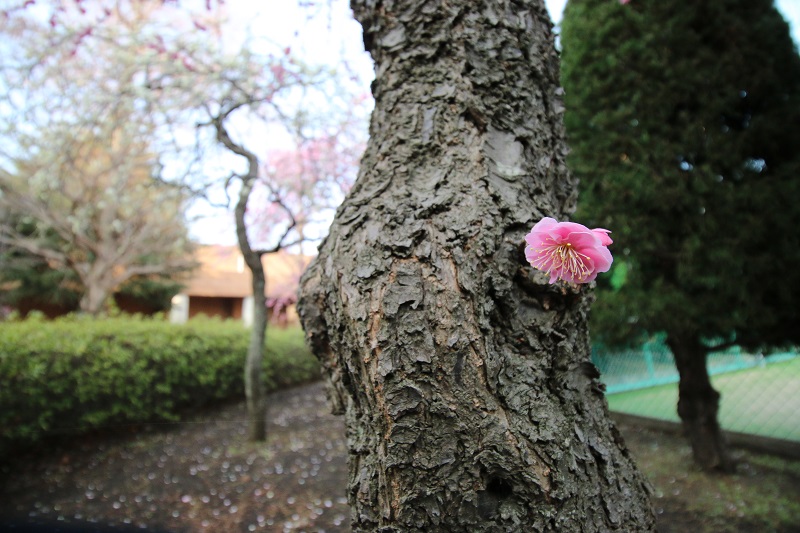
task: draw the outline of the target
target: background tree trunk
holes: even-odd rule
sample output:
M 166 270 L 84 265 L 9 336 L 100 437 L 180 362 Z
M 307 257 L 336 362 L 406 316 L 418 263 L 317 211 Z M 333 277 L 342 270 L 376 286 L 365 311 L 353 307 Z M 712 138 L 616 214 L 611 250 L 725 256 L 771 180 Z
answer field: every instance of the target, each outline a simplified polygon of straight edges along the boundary
M 249 422 L 248 439 L 253 442 L 266 440 L 266 393 L 263 380 L 263 365 L 267 324 L 267 315 L 265 291 L 266 277 L 261 261 L 261 255 L 250 250 L 251 260 L 245 259 L 252 272 L 253 304 L 253 320 L 245 367 L 245 389 Z M 257 266 L 251 264 L 255 259 Z
M 104 290 L 94 285 L 87 285 L 79 301 L 79 308 L 81 312 L 89 315 L 96 316 L 100 315 L 104 309 L 104 305 L 108 298 L 108 293 Z
M 249 422 L 248 431 L 248 441 L 266 441 L 266 394 L 262 373 L 267 322 L 266 298 L 265 294 L 266 278 L 260 253 L 251 249 L 244 220 L 248 200 L 255 181 L 255 166 L 247 176 L 243 178 L 239 198 L 235 210 L 236 227 L 239 244 L 244 260 L 252 274 L 253 306 L 253 318 L 247 355 L 244 371 L 245 391 Z
M 562 284 L 547 285 L 548 276 L 533 271 L 524 260 L 524 234 L 544 215 L 562 218 L 574 209 L 576 184 L 566 170 L 557 58 L 549 18 L 541 1 L 450 1 L 438 4 L 408 0 L 352 1 L 353 8 L 364 29 L 364 40 L 376 63 L 371 137 L 356 185 L 341 207 L 320 253 L 303 277 L 299 309 L 309 343 L 327 371 L 335 410 L 346 414 L 350 459 L 349 497 L 354 532 L 437 531 L 562 531 L 566 532 L 653 531 L 654 520 L 645 483 L 610 420 L 595 368 L 589 362 L 587 316 L 591 291 Z
M 93 316 L 99 316 L 108 310 L 108 301 L 118 283 L 114 278 L 113 273 L 114 265 L 108 265 L 98 262 L 90 264 L 82 265 L 78 268 L 75 268 L 84 287 L 84 291 L 80 298 L 79 305 L 80 312 L 86 314 Z
M 246 402 L 249 421 L 248 441 L 266 441 L 266 393 L 262 374 L 267 324 L 266 295 L 265 296 L 266 276 L 261 259 L 262 253 L 253 249 L 249 241 L 245 219 L 249 198 L 258 177 L 259 161 L 255 154 L 232 140 L 223 123 L 231 111 L 219 115 L 213 121 L 218 141 L 234 153 L 246 158 L 248 164 L 247 173 L 241 176 L 241 187 L 234 211 L 237 238 L 243 258 L 252 275 L 253 303 L 253 321 L 250 333 L 250 341 L 244 371 Z
M 695 462 L 705 470 L 719 470 L 725 472 L 733 472 L 735 466 L 727 451 L 727 447 L 718 423 L 718 410 L 720 395 L 712 386 L 707 369 L 707 351 L 695 335 L 677 334 L 673 332 L 668 334 L 667 343 L 673 354 L 680 378 L 679 385 L 678 413 L 682 421 L 685 432 L 690 442 Z

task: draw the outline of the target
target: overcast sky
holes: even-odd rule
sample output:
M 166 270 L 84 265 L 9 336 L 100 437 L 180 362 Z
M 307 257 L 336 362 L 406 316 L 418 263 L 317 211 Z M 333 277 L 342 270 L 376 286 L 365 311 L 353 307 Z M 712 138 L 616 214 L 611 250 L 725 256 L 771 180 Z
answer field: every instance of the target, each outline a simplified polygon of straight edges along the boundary
M 364 51 L 360 25 L 353 19 L 348 0 L 319 3 L 332 10 L 310 18 L 308 9 L 298 7 L 296 2 L 281 0 L 267 0 L 259 3 L 248 0 L 226 0 L 224 9 L 230 12 L 232 25 L 237 27 L 236 31 L 226 32 L 230 44 L 234 46 L 248 34 L 257 40 L 264 40 L 281 48 L 290 46 L 293 52 L 310 63 L 336 65 L 342 58 L 346 61 L 349 68 L 361 77 L 366 91 L 373 76 L 373 65 L 370 56 Z M 217 242 L 231 244 L 235 242 L 235 235 L 229 213 L 221 211 L 219 218 L 213 217 L 192 225 L 192 236 L 208 243 Z M 800 0 L 776 0 L 776 5 L 790 24 L 795 43 L 800 43 Z M 544 0 L 555 24 L 559 22 L 567 0 Z
M 269 0 L 265 2 L 252 2 L 248 0 L 227 0 L 225 4 L 234 19 L 258 29 L 259 37 L 266 37 L 271 41 L 282 46 L 289 44 L 309 62 L 337 64 L 337 56 L 346 58 L 357 71 L 367 73 L 371 79 L 372 61 L 363 50 L 360 25 L 353 20 L 348 1 L 341 0 L 321 3 L 332 10 L 309 20 L 309 10 L 297 7 L 298 2 L 287 2 L 283 0 Z M 800 47 L 800 0 L 776 0 L 775 4 L 789 23 L 794 40 Z M 567 0 L 544 0 L 555 24 L 559 22 Z M 245 35 L 245 30 L 238 35 Z

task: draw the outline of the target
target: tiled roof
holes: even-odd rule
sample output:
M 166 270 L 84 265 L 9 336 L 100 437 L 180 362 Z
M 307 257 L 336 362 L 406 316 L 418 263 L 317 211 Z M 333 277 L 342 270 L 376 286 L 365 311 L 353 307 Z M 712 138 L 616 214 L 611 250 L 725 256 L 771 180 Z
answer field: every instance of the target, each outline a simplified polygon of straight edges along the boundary
M 251 274 L 244 262 L 242 255 L 237 246 L 209 245 L 196 248 L 195 258 L 199 265 L 187 282 L 183 292 L 191 296 L 224 297 L 245 297 L 251 294 Z M 293 254 L 282 251 L 262 256 L 262 262 L 265 268 L 267 282 L 266 293 L 268 297 L 281 297 L 294 296 L 298 288 L 300 276 L 312 258 L 308 256 Z

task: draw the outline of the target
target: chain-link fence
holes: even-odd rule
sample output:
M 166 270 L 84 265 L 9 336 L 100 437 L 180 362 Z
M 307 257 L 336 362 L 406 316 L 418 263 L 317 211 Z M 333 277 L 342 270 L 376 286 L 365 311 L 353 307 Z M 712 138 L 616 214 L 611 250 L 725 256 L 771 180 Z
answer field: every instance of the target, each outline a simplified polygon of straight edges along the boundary
M 724 430 L 800 442 L 800 357 L 797 352 L 783 352 L 766 355 L 746 353 L 737 347 L 727 351 L 709 354 L 708 367 L 713 385 L 721 394 L 719 421 Z M 593 351 L 592 360 L 601 372 L 611 410 L 646 417 L 677 422 L 678 374 L 671 352 L 663 342 L 663 337 L 656 337 L 637 349 L 614 351 L 605 350 L 597 345 Z

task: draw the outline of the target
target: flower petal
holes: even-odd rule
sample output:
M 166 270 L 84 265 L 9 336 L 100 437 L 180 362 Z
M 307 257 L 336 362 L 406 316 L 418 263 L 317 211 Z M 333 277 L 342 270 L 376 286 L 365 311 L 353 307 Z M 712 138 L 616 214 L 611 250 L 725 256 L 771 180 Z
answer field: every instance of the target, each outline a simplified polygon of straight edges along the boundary
M 592 259 L 595 274 L 595 278 L 597 273 L 608 272 L 613 261 L 613 258 L 609 250 L 605 246 L 601 246 L 594 249 L 582 251 Z
M 560 222 L 553 228 L 561 237 L 566 238 L 569 234 L 574 233 L 591 233 L 591 230 L 585 226 L 577 223 L 571 222 Z
M 588 248 L 593 248 L 601 245 L 599 237 L 595 234 L 587 229 L 584 231 L 570 233 L 563 241 L 570 244 L 577 249 Z
M 531 231 L 534 232 L 541 231 L 545 231 L 551 227 L 560 224 L 556 220 L 550 217 L 545 217 L 534 225 Z
M 597 228 L 590 230 L 594 233 L 599 237 L 602 245 L 607 246 L 613 243 L 613 240 L 608 236 L 609 230 L 601 228 Z

